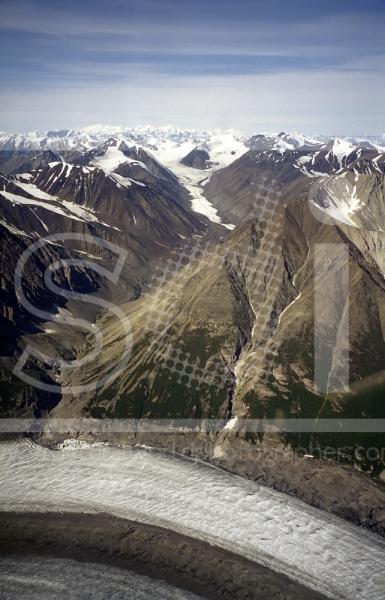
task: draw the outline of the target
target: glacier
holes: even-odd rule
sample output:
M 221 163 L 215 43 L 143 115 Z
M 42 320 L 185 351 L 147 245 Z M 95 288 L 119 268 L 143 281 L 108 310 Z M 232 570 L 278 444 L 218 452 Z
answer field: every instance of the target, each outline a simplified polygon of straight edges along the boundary
M 140 575 L 117 567 L 86 562 L 79 562 L 71 559 L 45 558 L 27 555 L 22 557 L 12 556 L 0 557 L 0 585 L 3 597 L 9 600 L 18 600 L 24 596 L 31 600 L 62 600 L 64 596 L 73 600 L 91 598 L 95 600 L 102 600 L 112 597 L 116 600 L 126 600 L 131 597 L 137 600 L 146 600 L 153 598 L 160 600 L 199 600 L 199 596 L 168 584 L 160 580 L 154 580 L 144 575 Z
M 296 499 L 201 462 L 142 448 L 65 444 L 61 449 L 51 450 L 25 440 L 20 442 L 0 442 L 0 503 L 3 511 L 61 511 L 97 513 L 105 512 L 115 516 L 164 527 L 223 548 L 265 565 L 333 598 L 348 600 L 385 600 L 385 541 L 379 536 L 312 507 Z

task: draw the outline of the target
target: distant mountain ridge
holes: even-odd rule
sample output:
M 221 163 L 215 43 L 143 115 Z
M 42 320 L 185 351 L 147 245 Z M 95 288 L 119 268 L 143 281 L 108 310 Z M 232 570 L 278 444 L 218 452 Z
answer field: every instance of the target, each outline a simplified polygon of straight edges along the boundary
M 238 130 L 231 129 L 223 130 L 217 129 L 209 130 L 187 129 L 175 127 L 171 125 L 157 127 L 148 125 L 132 127 L 111 126 L 98 124 L 78 129 L 66 129 L 41 131 L 33 131 L 25 133 L 14 133 L 0 132 L 0 150 L 46 150 L 50 149 L 54 151 L 91 148 L 112 137 L 116 137 L 138 143 L 151 148 L 170 142 L 180 144 L 191 142 L 197 146 L 208 143 L 216 136 L 228 135 L 237 140 L 243 141 L 249 148 L 263 150 L 292 150 L 302 148 L 314 148 L 318 146 L 324 146 L 334 140 L 342 140 L 355 146 L 372 147 L 381 150 L 385 150 L 385 134 L 362 136 L 345 136 L 319 135 L 309 136 L 295 132 L 261 133 L 247 135 Z

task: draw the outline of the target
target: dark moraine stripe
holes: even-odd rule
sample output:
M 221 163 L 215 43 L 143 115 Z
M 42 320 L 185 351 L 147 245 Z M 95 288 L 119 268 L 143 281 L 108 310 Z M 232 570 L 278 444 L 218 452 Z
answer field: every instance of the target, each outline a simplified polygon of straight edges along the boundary
M 2 512 L 0 516 L 0 554 L 28 554 L 75 559 L 80 561 L 109 564 L 160 579 L 209 599 L 302 600 L 323 600 L 324 596 L 308 589 L 285 576 L 240 556 L 206 543 L 160 527 L 135 522 L 105 514 L 57 513 L 18 513 Z

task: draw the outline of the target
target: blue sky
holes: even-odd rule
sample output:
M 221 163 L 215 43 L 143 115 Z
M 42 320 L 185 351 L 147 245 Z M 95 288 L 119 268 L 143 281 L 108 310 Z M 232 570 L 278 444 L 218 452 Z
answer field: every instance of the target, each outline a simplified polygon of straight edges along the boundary
M 385 2 L 381 0 L 253 0 L 223 1 L 129 0 L 92 1 L 1 0 L 0 9 L 1 129 L 12 131 L 66 127 L 79 127 L 99 122 L 121 125 L 173 123 L 181 127 L 233 127 L 251 131 L 300 130 L 308 133 L 334 133 L 338 134 L 383 133 L 385 129 Z

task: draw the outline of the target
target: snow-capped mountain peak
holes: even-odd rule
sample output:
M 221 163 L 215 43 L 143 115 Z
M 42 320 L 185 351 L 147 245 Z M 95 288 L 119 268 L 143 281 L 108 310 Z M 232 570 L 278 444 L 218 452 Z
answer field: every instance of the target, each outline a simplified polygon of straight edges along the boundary
M 99 124 L 95 124 L 78 129 L 65 129 L 42 131 L 34 131 L 18 134 L 0 132 L 0 150 L 9 151 L 21 151 L 50 150 L 58 153 L 73 150 L 90 150 L 111 139 L 125 141 L 130 147 L 136 144 L 155 153 L 161 161 L 164 157 L 167 163 L 171 156 L 177 154 L 181 158 L 195 148 L 203 148 L 208 151 L 212 158 L 221 164 L 228 164 L 230 157 L 236 158 L 248 148 L 259 151 L 277 151 L 283 153 L 287 151 L 302 150 L 312 151 L 323 148 L 330 150 L 336 161 L 342 164 L 343 158 L 358 148 L 371 148 L 382 151 L 385 146 L 385 134 L 357 138 L 351 137 L 347 138 L 328 136 L 310 136 L 295 132 L 263 133 L 247 136 L 241 132 L 233 129 L 221 130 L 217 129 L 209 130 L 183 129 L 170 125 L 160 126 L 142 125 L 134 127 Z

